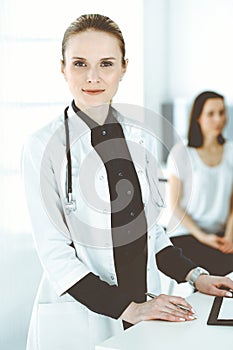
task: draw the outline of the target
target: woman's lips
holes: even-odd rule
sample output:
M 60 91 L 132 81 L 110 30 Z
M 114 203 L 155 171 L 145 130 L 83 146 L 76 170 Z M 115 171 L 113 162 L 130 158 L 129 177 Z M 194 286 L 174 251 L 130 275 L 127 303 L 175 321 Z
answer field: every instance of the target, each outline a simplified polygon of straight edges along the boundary
M 106 90 L 102 89 L 82 89 L 83 92 L 89 95 L 97 95 L 102 93 Z

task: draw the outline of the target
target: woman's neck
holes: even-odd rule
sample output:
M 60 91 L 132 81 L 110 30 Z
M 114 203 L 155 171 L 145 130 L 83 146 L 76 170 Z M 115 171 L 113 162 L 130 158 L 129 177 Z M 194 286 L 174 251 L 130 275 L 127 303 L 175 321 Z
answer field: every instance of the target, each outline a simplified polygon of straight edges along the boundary
M 86 107 L 84 108 L 80 108 L 78 104 L 75 101 L 75 105 L 99 125 L 103 125 L 104 124 L 109 112 L 109 107 L 110 107 L 109 103 L 103 104 L 104 105 Z
M 201 148 L 208 150 L 216 150 L 217 148 L 221 148 L 221 145 L 219 143 L 217 138 L 216 137 L 212 137 L 210 136 L 208 137 L 204 137 L 203 144 Z
M 223 145 L 219 144 L 219 143 L 216 137 L 207 137 L 209 138 L 204 138 L 204 140 L 203 145 L 199 148 L 197 148 L 197 153 L 198 151 L 199 156 L 206 165 L 212 167 L 217 166 L 222 162 L 223 156 Z

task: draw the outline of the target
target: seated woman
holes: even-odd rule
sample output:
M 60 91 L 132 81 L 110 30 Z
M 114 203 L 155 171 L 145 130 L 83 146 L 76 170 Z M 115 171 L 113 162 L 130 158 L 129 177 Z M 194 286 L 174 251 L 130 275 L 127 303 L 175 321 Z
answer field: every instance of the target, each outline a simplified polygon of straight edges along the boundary
M 225 139 L 222 134 L 227 118 L 223 95 L 210 91 L 205 91 L 196 97 L 191 111 L 187 145 L 178 142 L 172 149 L 168 159 L 169 187 L 169 198 L 171 209 L 173 213 L 169 227 L 169 231 L 173 244 L 182 248 L 184 254 L 213 274 L 224 275 L 233 271 L 233 142 Z

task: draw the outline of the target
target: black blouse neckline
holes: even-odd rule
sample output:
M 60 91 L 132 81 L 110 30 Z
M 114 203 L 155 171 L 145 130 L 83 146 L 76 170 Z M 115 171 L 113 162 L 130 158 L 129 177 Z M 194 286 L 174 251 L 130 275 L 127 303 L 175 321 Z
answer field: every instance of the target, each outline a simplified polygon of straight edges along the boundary
M 74 111 L 78 116 L 79 117 L 86 123 L 88 127 L 92 130 L 96 128 L 102 128 L 109 124 L 111 124 L 118 123 L 118 122 L 113 115 L 113 109 L 110 104 L 109 109 L 109 111 L 106 119 L 103 125 L 98 124 L 98 123 L 91 118 L 84 112 L 77 107 L 74 100 L 73 100 L 71 104 Z

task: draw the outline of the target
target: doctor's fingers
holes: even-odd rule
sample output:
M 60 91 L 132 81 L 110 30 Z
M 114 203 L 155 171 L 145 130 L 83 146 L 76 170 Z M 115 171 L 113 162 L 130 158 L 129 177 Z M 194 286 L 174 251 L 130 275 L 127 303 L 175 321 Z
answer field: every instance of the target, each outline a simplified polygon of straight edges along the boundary
M 175 309 L 177 308 L 177 304 L 181 305 L 187 308 L 193 313 L 195 312 L 192 308 L 191 304 L 188 303 L 184 298 L 176 296 L 172 296 L 164 294 L 162 294 L 157 297 L 158 298 L 153 299 L 154 302 L 161 305 L 168 305 L 170 308 Z
M 163 312 L 165 312 L 172 315 L 176 317 L 183 318 L 186 320 L 193 320 L 197 318 L 192 312 L 181 309 L 174 305 L 170 304 L 166 306 L 165 306 L 163 310 Z
M 191 321 L 196 319 L 195 317 L 191 316 L 177 315 L 177 314 L 164 311 L 163 311 L 159 313 L 158 317 L 155 317 L 158 319 L 173 322 L 178 322 Z
M 148 310 L 148 316 L 149 316 L 153 319 L 157 318 L 158 319 L 162 319 L 172 321 L 179 321 L 192 320 L 196 318 L 193 314 L 194 310 L 193 312 L 191 305 L 186 302 L 183 298 L 177 297 L 173 297 L 165 295 L 161 295 L 151 301 L 147 302 L 150 306 L 150 310 Z M 181 305 L 187 307 L 191 311 L 187 311 L 175 305 L 174 301 L 175 301 Z M 173 302 L 170 301 L 172 300 Z
M 177 321 L 176 317 L 177 318 L 182 318 L 185 320 L 193 320 L 196 318 L 191 310 L 189 311 L 182 309 L 176 305 L 170 302 L 165 302 L 167 303 L 162 303 L 158 305 L 158 302 L 156 306 L 152 307 L 152 313 L 154 310 L 155 314 L 159 314 L 158 313 L 164 317 L 164 316 L 168 317 L 169 316 L 167 315 L 172 316 L 176 318 L 173 320 Z
M 144 319 L 145 320 L 154 320 L 152 319 L 163 320 L 173 322 L 181 322 L 194 320 L 196 317 L 193 316 L 188 313 L 185 314 L 183 313 L 179 310 L 174 310 L 170 308 L 167 306 L 159 306 L 159 307 L 151 309 L 150 312 L 149 311 Z

